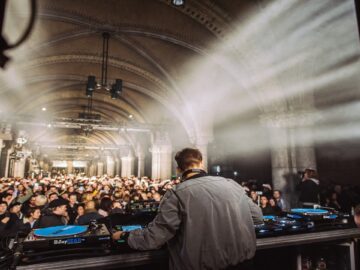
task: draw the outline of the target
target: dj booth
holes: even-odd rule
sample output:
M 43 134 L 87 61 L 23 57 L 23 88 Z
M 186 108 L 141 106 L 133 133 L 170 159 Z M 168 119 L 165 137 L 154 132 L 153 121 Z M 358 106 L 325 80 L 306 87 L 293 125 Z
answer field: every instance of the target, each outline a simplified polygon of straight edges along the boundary
M 61 226 L 35 230 L 15 244 L 13 265 L 18 269 L 115 269 L 119 268 L 128 269 L 168 269 L 168 257 L 166 248 L 154 251 L 140 251 L 131 250 L 123 239 L 116 241 L 111 241 L 111 233 L 117 230 L 128 231 L 146 226 L 156 216 L 156 208 L 152 206 L 140 206 L 132 209 L 132 213 L 127 215 L 116 215 L 101 223 L 92 222 L 89 226 Z M 351 216 L 326 209 L 293 209 L 281 216 L 264 216 L 264 224 L 255 226 L 257 237 L 257 253 L 254 260 L 255 269 L 298 269 L 330 269 L 355 270 L 357 265 L 356 244 L 360 236 L 360 229 L 354 228 Z
M 350 258 L 350 269 L 353 270 L 357 269 L 355 263 L 355 239 L 360 238 L 360 229 L 354 228 L 347 229 L 309 233 L 304 233 L 288 236 L 280 236 L 257 239 L 257 247 L 258 251 L 273 251 L 272 255 L 277 252 L 276 249 L 281 247 L 292 248 L 298 252 L 292 259 L 294 260 L 293 267 L 283 269 L 294 269 L 298 270 L 303 269 L 301 263 L 301 252 L 303 248 L 305 249 L 307 245 L 337 245 L 343 245 L 348 246 L 348 251 Z M 19 266 L 15 269 L 24 270 L 41 270 L 50 269 L 54 270 L 77 269 L 110 269 L 127 268 L 139 266 L 158 265 L 157 269 L 166 269 L 168 256 L 167 251 L 163 248 L 162 250 L 137 252 L 104 256 L 63 261 L 58 261 L 29 265 Z M 276 265 L 279 263 L 274 260 L 272 264 Z M 261 255 L 254 260 L 261 259 Z M 272 269 L 269 266 L 265 269 Z M 282 269 L 280 266 L 278 269 Z

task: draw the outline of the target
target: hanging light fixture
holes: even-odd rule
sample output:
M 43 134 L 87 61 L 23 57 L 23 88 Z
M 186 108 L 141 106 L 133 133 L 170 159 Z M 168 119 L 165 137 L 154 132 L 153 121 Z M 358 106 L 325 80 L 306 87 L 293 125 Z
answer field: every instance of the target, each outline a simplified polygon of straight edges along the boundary
M 80 117 L 87 119 L 98 119 L 98 115 L 92 113 L 93 105 L 93 94 L 95 90 L 99 90 L 108 91 L 112 99 L 119 99 L 122 91 L 122 87 L 123 83 L 121 79 L 116 79 L 114 84 L 109 84 L 107 77 L 108 67 L 109 45 L 110 34 L 106 32 L 102 33 L 103 41 L 102 59 L 101 74 L 101 78 L 100 82 L 96 82 L 96 77 L 93 75 L 89 75 L 87 81 L 86 86 L 85 93 L 88 98 L 88 103 L 86 107 L 86 112 L 82 113 Z M 85 125 L 81 128 L 87 137 L 93 130 L 91 125 L 90 125 Z
M 89 74 L 86 86 L 86 96 L 90 99 L 92 99 L 93 93 L 96 90 L 104 90 L 109 91 L 112 99 L 119 99 L 122 91 L 122 80 L 117 78 L 114 84 L 109 84 L 107 76 L 108 68 L 109 43 L 110 35 L 107 31 L 102 34 L 103 40 L 102 60 L 101 73 L 101 81 L 96 83 L 96 77 Z M 92 100 L 91 105 L 92 107 Z

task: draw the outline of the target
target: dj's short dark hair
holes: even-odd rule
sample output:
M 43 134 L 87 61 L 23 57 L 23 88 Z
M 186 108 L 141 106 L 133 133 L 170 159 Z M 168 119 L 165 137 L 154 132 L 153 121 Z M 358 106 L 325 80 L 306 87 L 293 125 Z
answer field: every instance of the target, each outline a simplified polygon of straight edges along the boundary
M 201 161 L 202 163 L 202 155 L 200 151 L 198 149 L 194 148 L 185 148 L 175 154 L 175 159 L 177 163 L 178 168 L 183 171 L 184 171 L 189 168 L 193 165 L 198 165 Z

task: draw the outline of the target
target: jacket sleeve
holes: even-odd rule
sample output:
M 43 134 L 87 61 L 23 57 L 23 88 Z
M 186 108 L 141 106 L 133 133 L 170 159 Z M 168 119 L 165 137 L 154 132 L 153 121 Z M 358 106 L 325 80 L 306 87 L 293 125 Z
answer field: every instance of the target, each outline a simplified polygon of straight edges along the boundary
M 26 191 L 26 194 L 22 196 L 17 199 L 17 202 L 22 203 L 23 203 L 30 199 L 30 198 L 33 194 L 32 190 L 29 187 Z
M 157 249 L 164 245 L 168 241 L 175 236 L 176 232 L 179 228 L 181 221 L 181 216 L 179 202 L 178 198 L 173 190 L 168 190 L 164 196 L 160 204 L 158 213 L 154 220 L 149 224 L 147 228 L 130 232 L 127 242 L 131 248 L 139 250 L 146 250 Z
M 263 222 L 263 215 L 261 210 L 259 206 L 252 201 L 247 195 L 245 195 L 247 202 L 248 203 L 251 214 L 254 224 L 262 224 Z

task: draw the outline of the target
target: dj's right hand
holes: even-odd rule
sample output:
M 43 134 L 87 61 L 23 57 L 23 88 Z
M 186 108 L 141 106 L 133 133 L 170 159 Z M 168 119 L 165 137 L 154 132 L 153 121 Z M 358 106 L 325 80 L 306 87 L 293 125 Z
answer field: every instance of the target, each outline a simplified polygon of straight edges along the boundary
M 112 239 L 115 240 L 119 240 L 124 232 L 122 231 L 117 231 L 112 234 Z

